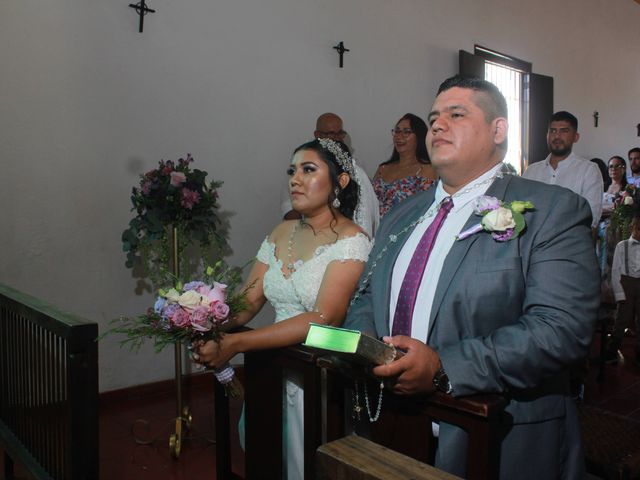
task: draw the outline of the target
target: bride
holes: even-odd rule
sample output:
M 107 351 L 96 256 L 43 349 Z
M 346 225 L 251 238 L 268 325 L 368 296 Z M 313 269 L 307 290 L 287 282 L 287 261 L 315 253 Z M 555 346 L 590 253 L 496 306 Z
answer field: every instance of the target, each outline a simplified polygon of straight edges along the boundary
M 293 208 L 302 214 L 302 219 L 286 221 L 277 226 L 263 242 L 246 284 L 253 285 L 247 292 L 248 309 L 238 314 L 229 324 L 229 330 L 244 325 L 254 317 L 268 300 L 276 311 L 275 323 L 255 330 L 225 334 L 220 344 L 212 341 L 194 346 L 194 361 L 213 367 L 221 367 L 236 354 L 254 350 L 279 348 L 301 343 L 306 337 L 310 322 L 339 326 L 342 322 L 371 248 L 370 240 L 352 219 L 358 220 L 361 209 L 358 203 L 360 182 L 346 144 L 328 139 L 318 139 L 296 148 L 288 173 L 290 178 L 289 189 Z M 284 443 L 288 479 L 304 479 L 303 438 L 303 394 L 300 377 L 293 372 L 287 372 Z

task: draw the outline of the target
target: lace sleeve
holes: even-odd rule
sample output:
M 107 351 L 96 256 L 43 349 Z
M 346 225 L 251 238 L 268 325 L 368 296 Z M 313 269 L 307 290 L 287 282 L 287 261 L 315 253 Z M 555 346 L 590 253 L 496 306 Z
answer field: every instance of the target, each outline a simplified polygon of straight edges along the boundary
M 344 238 L 337 242 L 332 250 L 331 256 L 331 260 L 339 260 L 343 261 L 348 260 L 355 260 L 365 262 L 367 261 L 369 253 L 372 247 L 371 241 L 362 233 L 355 234 L 355 236 Z
M 256 259 L 261 262 L 268 265 L 270 256 L 273 253 L 274 245 L 269 242 L 268 237 L 266 237 L 262 243 L 256 256 Z

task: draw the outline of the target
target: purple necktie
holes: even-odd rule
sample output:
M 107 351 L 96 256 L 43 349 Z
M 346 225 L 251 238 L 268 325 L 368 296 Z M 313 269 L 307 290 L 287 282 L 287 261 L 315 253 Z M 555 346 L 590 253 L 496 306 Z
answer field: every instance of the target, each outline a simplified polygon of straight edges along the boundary
M 426 230 L 419 242 L 413 255 L 406 272 L 400 289 L 397 301 L 392 328 L 392 335 L 406 335 L 410 337 L 412 317 L 416 299 L 426 265 L 438 234 L 449 212 L 453 206 L 453 202 L 450 197 L 446 197 L 441 203 L 438 211 L 433 221 Z

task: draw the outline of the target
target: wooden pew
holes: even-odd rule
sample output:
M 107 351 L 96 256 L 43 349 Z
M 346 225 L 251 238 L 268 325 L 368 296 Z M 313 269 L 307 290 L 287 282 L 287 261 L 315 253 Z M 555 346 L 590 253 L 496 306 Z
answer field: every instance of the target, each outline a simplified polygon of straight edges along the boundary
M 346 409 L 345 390 L 353 385 L 352 380 L 339 371 L 332 368 L 327 359 L 316 352 L 301 346 L 296 346 L 283 349 L 245 353 L 245 385 L 246 453 L 245 462 L 247 479 L 282 478 L 282 415 L 283 369 L 288 368 L 301 372 L 304 378 L 305 466 L 305 479 L 315 479 L 315 452 L 321 444 L 344 437 L 347 432 L 345 427 Z M 434 446 L 429 434 L 431 421 L 435 419 L 455 424 L 467 430 L 470 436 L 468 479 L 486 479 L 497 478 L 499 459 L 499 441 L 494 428 L 506 403 L 500 396 L 486 395 L 455 399 L 443 394 L 410 398 L 385 393 L 381 418 L 372 431 L 374 441 L 383 442 L 425 463 L 433 458 Z M 385 429 L 395 424 L 403 417 L 404 425 L 410 425 L 415 438 L 420 438 L 417 449 L 407 451 L 405 442 L 388 441 L 391 437 Z M 225 396 L 216 392 L 216 434 L 219 445 L 223 442 L 229 443 L 228 430 L 228 418 L 224 412 Z M 230 471 L 231 462 L 227 452 L 219 447 L 217 458 L 219 479 L 234 478 Z
M 460 480 L 460 478 L 440 470 L 358 436 L 350 435 L 325 444 L 318 448 L 316 462 L 317 467 L 316 476 L 317 480 L 403 480 L 409 479 L 420 480 Z
M 0 284 L 0 444 L 5 453 L 5 478 L 13 478 L 13 461 L 19 461 L 34 479 L 86 480 L 98 478 L 98 368 L 97 325 L 61 311 L 37 299 Z

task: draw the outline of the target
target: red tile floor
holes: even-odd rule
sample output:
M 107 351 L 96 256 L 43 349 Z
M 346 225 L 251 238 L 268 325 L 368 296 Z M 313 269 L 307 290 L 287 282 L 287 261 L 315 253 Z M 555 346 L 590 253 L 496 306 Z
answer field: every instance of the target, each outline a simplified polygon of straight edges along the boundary
M 169 446 L 169 438 L 175 431 L 176 404 L 174 391 L 170 388 L 162 392 L 143 393 L 133 398 L 109 398 L 108 394 L 102 397 L 100 413 L 100 480 L 155 480 L 172 479 L 176 480 L 215 479 L 216 441 L 214 431 L 213 396 L 213 375 L 202 376 L 184 390 L 184 404 L 189 406 L 193 417 L 191 429 L 186 435 L 179 458 L 173 459 Z M 240 413 L 242 400 L 232 400 L 231 410 L 232 438 L 232 459 L 235 473 L 244 477 L 244 459 L 238 443 L 236 426 Z
M 159 387 L 134 389 L 130 391 L 108 393 L 101 395 L 100 422 L 100 480 L 174 480 L 215 479 L 215 467 L 216 449 L 213 425 L 213 379 L 209 374 L 193 378 L 189 388 L 185 389 L 185 404 L 190 406 L 193 416 L 193 424 L 178 459 L 172 459 L 168 445 L 170 434 L 174 432 L 175 402 L 173 389 L 167 384 Z M 635 338 L 627 337 L 621 349 L 621 360 L 618 365 L 606 365 L 602 368 L 598 363 L 599 339 L 597 334 L 591 353 L 591 363 L 586 382 L 584 402 L 640 421 L 640 369 L 633 364 L 634 342 Z M 237 440 L 236 427 L 242 402 L 235 399 L 232 403 L 231 422 L 233 430 L 232 455 L 234 473 L 244 476 L 244 459 Z M 18 478 L 26 478 L 19 470 Z M 602 382 L 598 381 L 598 375 L 602 375 Z M 139 443 L 151 440 L 147 445 Z
M 634 364 L 635 352 L 635 333 L 630 332 L 625 338 L 619 353 L 619 361 L 617 365 L 600 365 L 599 358 L 600 333 L 596 334 L 596 338 L 592 345 L 590 366 L 585 386 L 585 395 L 584 400 L 585 404 L 596 406 L 604 410 L 610 411 L 635 420 L 640 421 L 640 368 Z

